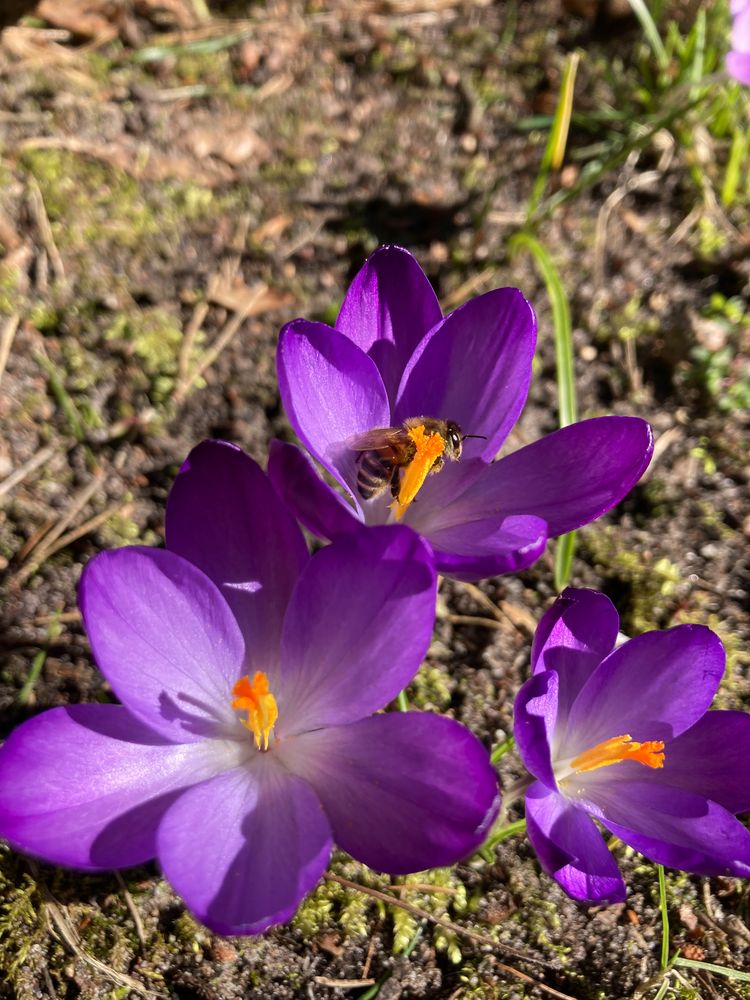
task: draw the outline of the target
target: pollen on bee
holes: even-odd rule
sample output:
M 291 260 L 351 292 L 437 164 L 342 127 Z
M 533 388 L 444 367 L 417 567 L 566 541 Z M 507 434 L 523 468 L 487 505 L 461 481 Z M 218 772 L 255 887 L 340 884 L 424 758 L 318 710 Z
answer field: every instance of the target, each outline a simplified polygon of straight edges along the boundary
M 428 434 L 423 424 L 409 429 L 408 433 L 416 448 L 415 455 L 406 468 L 402 477 L 398 496 L 390 506 L 395 510 L 395 515 L 397 522 L 401 519 L 421 488 L 436 461 L 442 456 L 445 448 L 445 441 L 441 434 L 437 433 Z
M 570 766 L 577 773 L 590 771 L 626 760 L 631 760 L 653 769 L 658 769 L 664 767 L 664 743 L 660 741 L 647 741 L 640 743 L 633 740 L 628 733 L 604 741 L 590 748 L 572 760 Z
M 243 676 L 235 685 L 232 692 L 235 697 L 230 706 L 234 709 L 248 711 L 248 718 L 240 720 L 253 734 L 256 746 L 260 750 L 267 750 L 270 736 L 278 716 L 278 709 L 275 697 L 270 691 L 267 674 L 262 671 L 256 671 L 251 682 L 248 676 Z

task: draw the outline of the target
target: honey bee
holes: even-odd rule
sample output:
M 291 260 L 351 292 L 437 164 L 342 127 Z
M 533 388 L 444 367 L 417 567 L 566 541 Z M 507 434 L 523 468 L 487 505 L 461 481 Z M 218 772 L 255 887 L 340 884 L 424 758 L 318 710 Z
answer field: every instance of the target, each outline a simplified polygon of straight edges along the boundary
M 472 435 L 464 435 L 456 422 L 427 417 L 408 418 L 400 427 L 376 428 L 350 439 L 347 444 L 350 449 L 360 453 L 357 464 L 357 490 L 362 499 L 369 500 L 378 497 L 390 486 L 397 518 L 401 518 L 423 484 L 427 476 L 439 472 L 442 468 L 446 457 L 452 461 L 460 460 L 464 440 Z

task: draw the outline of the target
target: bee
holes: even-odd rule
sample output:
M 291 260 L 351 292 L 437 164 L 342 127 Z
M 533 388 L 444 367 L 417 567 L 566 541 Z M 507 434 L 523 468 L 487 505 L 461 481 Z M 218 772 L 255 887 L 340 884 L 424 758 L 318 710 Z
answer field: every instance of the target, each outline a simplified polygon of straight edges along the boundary
M 470 435 L 464 435 L 456 422 L 427 417 L 408 418 L 400 427 L 376 428 L 347 441 L 349 449 L 360 453 L 357 463 L 357 491 L 365 501 L 378 497 L 390 486 L 397 520 L 401 518 L 428 476 L 442 470 L 446 458 L 457 462 L 461 457 L 463 442 Z

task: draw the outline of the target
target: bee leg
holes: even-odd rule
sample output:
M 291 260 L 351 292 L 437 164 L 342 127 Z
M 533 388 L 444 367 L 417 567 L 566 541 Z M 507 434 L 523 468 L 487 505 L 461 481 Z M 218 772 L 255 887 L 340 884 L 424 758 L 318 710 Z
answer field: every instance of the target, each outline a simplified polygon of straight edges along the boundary
M 390 488 L 391 494 L 394 499 L 398 498 L 400 491 L 401 482 L 400 477 L 400 471 L 398 466 L 394 465 L 390 483 Z
M 436 458 L 428 473 L 431 475 L 440 472 L 444 465 L 444 459 L 442 455 Z

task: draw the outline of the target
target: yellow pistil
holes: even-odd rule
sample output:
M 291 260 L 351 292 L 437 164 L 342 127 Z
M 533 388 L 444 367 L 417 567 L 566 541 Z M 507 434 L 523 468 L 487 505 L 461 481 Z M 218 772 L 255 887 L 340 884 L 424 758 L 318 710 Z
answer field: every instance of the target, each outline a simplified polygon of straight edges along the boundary
M 247 710 L 249 718 L 241 720 L 243 725 L 252 731 L 257 749 L 268 750 L 270 735 L 278 716 L 278 710 L 275 698 L 270 692 L 266 672 L 256 671 L 251 683 L 248 676 L 244 676 L 234 685 L 233 692 L 235 698 L 232 703 L 232 709 Z
M 628 733 L 604 741 L 585 751 L 570 762 L 572 770 L 579 773 L 593 770 L 614 764 L 624 760 L 632 760 L 653 769 L 663 768 L 664 762 L 664 743 L 660 741 L 648 741 L 641 743 L 632 740 Z
M 425 426 L 421 424 L 407 431 L 416 448 L 415 455 L 404 471 L 400 484 L 399 494 L 390 506 L 395 510 L 396 521 L 400 521 L 418 493 L 436 461 L 442 456 L 445 446 L 445 441 L 439 433 L 426 434 Z

